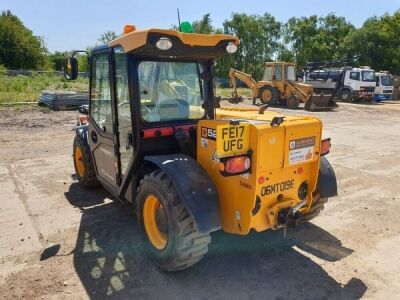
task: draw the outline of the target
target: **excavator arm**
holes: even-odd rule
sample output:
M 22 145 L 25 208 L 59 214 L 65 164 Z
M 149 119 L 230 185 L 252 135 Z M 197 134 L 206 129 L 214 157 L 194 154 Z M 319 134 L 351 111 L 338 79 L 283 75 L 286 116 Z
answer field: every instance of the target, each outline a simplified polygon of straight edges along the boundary
M 235 69 L 231 68 L 229 72 L 229 77 L 231 86 L 233 89 L 232 96 L 236 98 L 238 97 L 236 80 L 238 79 L 244 83 L 252 90 L 254 95 L 258 93 L 256 92 L 257 88 L 257 83 L 253 78 L 252 76 L 246 73 L 239 71 Z
M 304 103 L 308 101 L 308 100 L 313 94 L 313 89 L 303 89 L 295 83 L 288 81 L 287 84 L 287 88 L 288 88 L 290 93 L 296 95 L 300 98 L 300 101 Z

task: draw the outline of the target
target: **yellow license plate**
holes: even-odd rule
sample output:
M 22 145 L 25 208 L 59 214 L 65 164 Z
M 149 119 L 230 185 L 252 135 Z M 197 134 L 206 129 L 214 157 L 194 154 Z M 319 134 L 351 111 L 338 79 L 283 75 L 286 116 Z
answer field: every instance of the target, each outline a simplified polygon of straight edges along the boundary
M 236 155 L 245 154 L 249 149 L 249 134 L 250 130 L 249 124 L 232 125 L 226 124 L 228 125 L 221 125 L 217 126 L 217 134 L 216 138 L 217 148 L 217 153 L 220 157 Z

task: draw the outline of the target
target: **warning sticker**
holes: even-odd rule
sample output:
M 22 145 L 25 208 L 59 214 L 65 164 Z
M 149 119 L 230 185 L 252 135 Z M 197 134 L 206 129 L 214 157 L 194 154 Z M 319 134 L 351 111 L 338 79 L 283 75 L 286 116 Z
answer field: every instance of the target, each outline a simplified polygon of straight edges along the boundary
M 307 138 L 300 139 L 296 140 L 293 140 L 289 142 L 289 164 L 294 164 L 299 163 L 313 159 L 313 156 L 316 137 L 309 137 Z
M 206 138 L 201 138 L 201 146 L 207 148 L 208 146 L 208 142 Z
M 220 162 L 220 158 L 216 151 L 214 151 L 212 158 L 212 160 L 219 162 Z

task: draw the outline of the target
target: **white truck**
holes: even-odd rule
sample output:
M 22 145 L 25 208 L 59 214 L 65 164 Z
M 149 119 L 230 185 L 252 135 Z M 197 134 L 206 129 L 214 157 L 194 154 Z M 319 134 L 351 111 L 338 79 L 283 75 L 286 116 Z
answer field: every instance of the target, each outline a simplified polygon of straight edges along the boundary
M 381 71 L 375 73 L 376 84 L 374 100 L 379 101 L 384 100 L 388 100 L 392 99 L 394 90 L 393 77 L 388 71 Z
M 321 66 L 315 67 L 315 62 L 311 65 L 309 65 L 308 70 L 304 72 L 303 82 L 313 86 L 315 93 L 324 94 L 331 94 L 336 98 L 343 101 L 362 100 L 368 100 L 373 99 L 376 84 L 375 77 L 375 71 L 368 67 L 352 68 L 353 67 L 337 68 L 328 68 Z

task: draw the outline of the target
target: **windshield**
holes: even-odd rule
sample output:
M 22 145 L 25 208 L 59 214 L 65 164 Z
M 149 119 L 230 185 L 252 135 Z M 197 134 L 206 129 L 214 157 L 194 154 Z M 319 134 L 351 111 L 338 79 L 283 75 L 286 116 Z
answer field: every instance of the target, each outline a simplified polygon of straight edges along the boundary
M 286 66 L 286 78 L 287 76 L 286 80 L 290 81 L 294 81 L 296 80 L 295 77 L 295 70 L 294 66 Z
M 371 82 L 375 82 L 375 73 L 372 71 L 362 71 L 362 81 Z
M 272 81 L 273 77 L 273 70 L 271 66 L 267 66 L 265 70 L 265 71 L 264 75 L 263 80 L 268 81 Z
M 175 120 L 199 119 L 204 116 L 203 102 L 201 88 L 200 74 L 201 64 L 194 62 L 172 62 L 142 61 L 138 67 L 141 109 L 143 119 L 148 122 L 155 122 Z
M 383 86 L 393 86 L 393 77 L 388 75 L 384 75 L 382 76 L 381 77 L 381 81 Z

